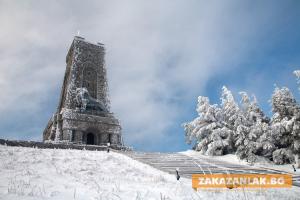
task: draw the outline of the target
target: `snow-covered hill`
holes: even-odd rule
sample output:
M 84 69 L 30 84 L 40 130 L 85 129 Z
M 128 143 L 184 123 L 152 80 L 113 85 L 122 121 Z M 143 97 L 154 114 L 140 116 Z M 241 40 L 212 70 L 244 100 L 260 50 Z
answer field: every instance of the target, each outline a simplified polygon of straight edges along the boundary
M 300 188 L 254 191 L 244 191 L 240 189 L 226 190 L 222 192 L 214 191 L 209 191 L 195 192 L 191 187 L 191 180 L 187 179 L 180 179 L 180 181 L 176 181 L 175 176 L 165 173 L 127 157 L 121 154 L 113 152 L 108 153 L 104 152 L 90 151 L 50 149 L 40 149 L 2 146 L 0 144 L 0 199 L 8 200 L 13 199 L 39 200 L 42 199 L 60 200 L 67 199 L 101 199 L 105 200 L 124 199 L 131 199 L 135 200 L 148 199 L 165 199 L 163 200 L 176 199 L 180 200 L 187 199 L 256 199 L 295 199 L 300 196 Z

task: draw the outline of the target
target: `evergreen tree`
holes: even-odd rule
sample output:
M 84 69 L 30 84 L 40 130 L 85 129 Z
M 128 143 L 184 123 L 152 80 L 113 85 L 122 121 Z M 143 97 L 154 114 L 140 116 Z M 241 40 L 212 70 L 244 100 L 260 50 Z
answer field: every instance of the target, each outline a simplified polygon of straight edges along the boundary
M 208 97 L 199 96 L 197 107 L 198 117 L 192 121 L 183 124 L 187 143 L 196 142 L 194 149 L 204 154 L 211 155 L 220 155 L 235 152 L 240 159 L 245 159 L 249 162 L 256 162 L 259 156 L 273 161 L 278 164 L 294 163 L 294 153 L 300 158 L 300 108 L 293 95 L 286 87 L 280 88 L 276 87 L 273 93 L 271 101 L 273 115 L 271 120 L 267 117 L 259 107 L 255 95 L 250 99 L 246 92 L 240 92 L 241 98 L 240 106 L 236 103 L 230 90 L 223 85 L 221 99 L 221 106 L 216 105 L 210 105 Z M 298 78 L 298 82 L 300 85 L 300 70 L 294 72 Z
M 226 127 L 234 131 L 235 127 L 236 120 L 238 120 L 239 114 L 239 109 L 238 105 L 235 101 L 231 91 L 226 88 L 228 87 L 224 86 L 223 85 L 222 90 L 221 101 L 223 121 L 226 125 Z
M 231 104 L 235 102 L 234 101 L 231 92 L 224 87 L 223 89 L 222 96 L 223 107 L 221 108 L 217 105 L 210 105 L 208 97 L 198 97 L 198 103 L 197 107 L 198 117 L 191 122 L 183 124 L 185 130 L 185 134 L 187 143 L 190 143 L 194 140 L 196 140 L 195 150 L 199 151 L 204 154 L 211 155 L 221 155 L 233 152 L 233 131 L 229 128 L 234 126 L 234 121 L 232 116 L 234 116 L 234 110 Z M 227 122 L 224 121 L 226 118 Z
M 287 87 L 280 88 L 276 87 L 273 93 L 271 101 L 272 105 L 273 116 L 271 120 L 271 136 L 277 149 L 277 150 L 273 152 L 273 161 L 278 164 L 290 163 L 294 163 L 294 158 L 291 152 L 299 152 L 298 142 L 299 144 L 299 113 L 300 109 L 293 95 Z
M 220 120 L 220 107 L 219 109 L 217 105 L 210 105 L 209 100 L 207 97 L 199 96 L 198 98 L 198 102 L 196 111 L 198 112 L 198 117 L 196 118 L 192 121 L 188 123 L 183 124 L 183 125 L 185 129 L 185 134 L 187 143 L 191 143 L 194 140 L 196 140 L 195 150 L 199 151 L 204 154 L 207 154 L 209 144 L 213 141 L 211 141 L 212 137 L 211 137 L 214 130 L 222 127 Z
M 241 159 L 245 159 L 249 162 L 255 162 L 257 156 L 270 156 L 269 150 L 273 147 L 268 140 L 264 141 L 260 140 L 261 136 L 268 133 L 269 129 L 268 123 L 268 119 L 263 112 L 259 107 L 255 96 L 253 96 L 252 102 L 246 92 L 240 92 L 241 98 L 241 108 L 239 114 L 241 120 L 236 121 L 236 130 L 235 145 L 237 149 L 236 154 Z
M 296 109 L 294 113 L 294 118 L 295 120 L 292 133 L 293 137 L 294 137 L 293 148 L 292 148 L 295 154 L 298 155 L 298 168 L 300 168 L 300 113 L 298 109 Z M 299 91 L 300 89 L 300 70 L 293 71 L 297 78 L 297 82 L 299 85 Z

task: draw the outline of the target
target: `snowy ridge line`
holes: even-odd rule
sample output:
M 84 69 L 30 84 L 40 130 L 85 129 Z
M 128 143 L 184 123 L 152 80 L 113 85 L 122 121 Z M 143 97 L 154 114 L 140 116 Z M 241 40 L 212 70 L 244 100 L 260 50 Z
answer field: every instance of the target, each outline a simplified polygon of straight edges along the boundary
M 0 145 L 14 146 L 21 147 L 41 148 L 44 149 L 72 149 L 81 150 L 100 151 L 105 151 L 107 150 L 107 146 L 89 145 L 83 145 L 68 143 L 69 144 L 63 143 L 47 143 L 35 141 L 28 141 L 14 140 L 10 140 L 0 139 Z M 130 150 L 130 148 L 123 146 L 112 145 L 111 144 L 110 149 L 115 150 L 126 150 L 126 151 Z

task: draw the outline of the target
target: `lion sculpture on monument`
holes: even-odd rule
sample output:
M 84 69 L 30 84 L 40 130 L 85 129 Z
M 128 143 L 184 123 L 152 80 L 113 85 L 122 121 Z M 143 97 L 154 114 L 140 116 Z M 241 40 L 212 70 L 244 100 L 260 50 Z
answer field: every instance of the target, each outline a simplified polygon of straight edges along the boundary
M 87 110 L 95 110 L 104 112 L 108 112 L 108 111 L 105 105 L 100 101 L 96 99 L 91 97 L 87 89 L 87 88 L 82 87 L 84 88 L 77 88 L 76 91 L 76 101 L 77 105 L 82 111 Z

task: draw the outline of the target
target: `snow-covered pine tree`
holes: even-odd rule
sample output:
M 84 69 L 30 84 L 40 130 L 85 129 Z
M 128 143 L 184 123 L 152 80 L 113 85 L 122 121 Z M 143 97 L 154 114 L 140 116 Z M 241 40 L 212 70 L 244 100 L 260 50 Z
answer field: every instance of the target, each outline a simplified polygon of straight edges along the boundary
M 273 116 L 271 122 L 271 136 L 274 141 L 274 145 L 278 148 L 273 153 L 273 161 L 277 164 L 294 163 L 294 157 L 292 152 L 299 152 L 299 118 L 300 108 L 295 99 L 293 95 L 288 88 L 284 87 L 280 88 L 276 87 L 274 90 L 271 101 L 272 105 Z
M 187 142 L 190 143 L 194 140 L 196 141 L 195 149 L 209 155 L 221 155 L 235 151 L 240 158 L 245 159 L 250 162 L 254 162 L 260 156 L 272 160 L 277 164 L 294 163 L 294 154 L 298 154 L 298 159 L 300 159 L 300 107 L 297 103 L 294 97 L 288 88 L 275 88 L 271 101 L 273 114 L 271 120 L 265 115 L 259 107 L 254 96 L 251 101 L 249 97 L 244 91 L 239 94 L 242 96 L 241 109 L 236 103 L 230 90 L 223 86 L 222 90 L 221 107 L 217 105 L 210 105 L 208 97 L 198 97 L 197 111 L 199 116 L 191 122 L 183 123 Z M 298 79 L 298 84 L 300 84 L 300 70 L 294 72 Z M 298 161 L 300 169 L 300 160 Z
M 294 113 L 295 122 L 293 127 L 293 131 L 292 133 L 294 138 L 293 145 L 293 150 L 296 155 L 298 155 L 298 168 L 300 168 L 300 113 L 298 109 L 296 109 L 296 111 Z M 300 70 L 293 71 L 297 78 L 297 82 L 299 85 L 299 91 L 300 89 Z
M 235 129 L 234 139 L 236 151 L 236 155 L 241 159 L 246 159 L 248 162 L 249 158 L 255 157 L 254 156 L 254 151 L 256 148 L 253 149 L 253 144 L 254 144 L 252 140 L 254 138 L 249 138 L 249 135 L 251 130 L 251 126 L 253 123 L 249 120 L 250 116 L 249 109 L 251 104 L 250 99 L 246 92 L 240 92 L 241 97 L 241 107 L 239 111 L 238 112 L 238 116 L 236 120 L 234 125 Z
M 232 130 L 234 130 L 236 121 L 238 119 L 239 115 L 239 109 L 238 105 L 235 101 L 231 91 L 226 88 L 228 87 L 224 86 L 223 85 L 222 90 L 221 101 L 223 122 L 226 123 L 226 127 Z
M 294 74 L 297 78 L 297 83 L 300 84 L 300 70 L 296 70 L 293 72 Z M 300 88 L 299 87 L 299 89 L 300 89 Z
M 241 103 L 241 107 L 238 113 L 237 118 L 235 121 L 234 127 L 235 131 L 234 138 L 235 146 L 237 149 L 240 145 L 244 146 L 243 144 L 249 133 L 251 124 L 249 122 L 247 118 L 247 113 L 249 109 L 250 104 L 250 100 L 248 96 L 245 92 L 240 92 L 240 94 L 242 97 Z
M 238 105 L 235 101 L 231 91 L 226 88 L 228 87 L 224 86 L 222 87 L 221 102 L 221 107 L 218 111 L 219 115 L 218 122 L 219 126 L 216 128 L 212 129 L 210 140 L 211 141 L 208 146 L 207 154 L 212 155 L 221 155 L 234 152 L 235 150 L 234 146 L 234 142 L 235 124 L 238 119 L 239 115 L 239 109 Z
M 221 155 L 233 152 L 233 130 L 228 127 L 234 128 L 234 121 L 230 122 L 233 110 L 231 110 L 231 104 L 234 100 L 232 95 L 230 91 L 226 89 L 223 89 L 222 95 L 222 99 L 224 103 L 222 108 L 218 107 L 218 105 L 210 105 L 208 97 L 198 97 L 198 103 L 197 107 L 198 117 L 191 122 L 183 124 L 185 130 L 185 134 L 187 143 L 191 143 L 195 139 L 196 141 L 195 150 L 197 150 L 204 154 L 211 155 Z M 224 119 L 228 119 L 228 122 L 225 122 Z M 224 110 L 226 111 L 224 116 Z
M 273 147 L 268 140 L 261 141 L 260 139 L 262 135 L 267 134 L 269 130 L 269 124 L 268 126 L 269 119 L 265 116 L 263 112 L 259 107 L 255 96 L 252 97 L 252 102 L 246 92 L 240 92 L 241 98 L 241 108 L 239 112 L 239 117 L 237 118 L 241 120 L 236 120 L 236 130 L 235 145 L 237 149 L 236 154 L 240 159 L 245 159 L 249 162 L 255 162 L 258 156 L 263 156 L 270 157 L 271 154 L 269 153 L 272 147 Z
M 208 147 L 211 142 L 211 136 L 214 129 L 218 129 L 222 126 L 220 122 L 220 108 L 216 105 L 210 105 L 208 97 L 199 96 L 198 98 L 198 102 L 196 111 L 198 112 L 198 117 L 193 120 L 193 121 L 186 123 L 183 124 L 185 131 L 186 142 L 189 144 L 194 140 L 196 140 L 195 150 L 199 151 L 203 154 L 207 154 Z
M 227 142 L 229 145 L 230 152 L 234 152 L 236 149 L 234 143 L 236 139 L 237 134 L 236 136 L 237 127 L 245 120 L 238 105 L 235 101 L 232 92 L 225 86 L 223 86 L 222 89 L 221 100 L 221 104 L 222 122 L 224 127 L 223 130 L 223 135 L 227 138 Z
M 275 146 L 272 141 L 272 138 L 268 137 L 270 134 L 270 125 L 269 127 L 270 120 L 264 113 L 257 103 L 257 99 L 253 94 L 252 100 L 248 108 L 247 114 L 246 117 L 249 124 L 251 124 L 250 128 L 249 137 L 249 141 L 253 141 L 255 148 L 256 146 L 255 153 L 256 155 L 265 157 L 269 159 L 272 157 L 272 153 L 275 149 Z

